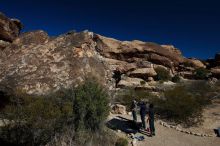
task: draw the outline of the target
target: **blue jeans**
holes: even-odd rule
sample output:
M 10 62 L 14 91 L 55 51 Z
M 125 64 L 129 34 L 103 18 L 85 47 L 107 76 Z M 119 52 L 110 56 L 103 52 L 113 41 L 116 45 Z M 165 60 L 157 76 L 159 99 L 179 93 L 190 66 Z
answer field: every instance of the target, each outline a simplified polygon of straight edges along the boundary
M 151 134 L 155 134 L 154 120 L 155 119 L 149 119 L 149 125 L 151 133 Z
M 141 119 L 143 128 L 146 129 L 145 116 L 141 115 Z
M 137 114 L 135 110 L 132 110 L 132 113 L 133 119 L 136 123 L 137 121 Z

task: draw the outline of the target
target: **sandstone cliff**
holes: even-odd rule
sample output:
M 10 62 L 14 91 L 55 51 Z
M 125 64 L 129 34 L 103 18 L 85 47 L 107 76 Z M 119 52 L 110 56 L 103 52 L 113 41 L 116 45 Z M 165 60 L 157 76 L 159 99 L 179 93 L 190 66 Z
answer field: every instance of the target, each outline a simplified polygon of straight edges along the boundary
M 57 90 L 62 87 L 66 88 L 77 85 L 84 80 L 86 75 L 91 74 L 99 79 L 105 85 L 112 89 L 115 81 L 112 78 L 113 71 L 117 68 L 124 74 L 119 84 L 121 88 L 132 86 L 153 90 L 154 88 L 147 84 L 141 85 L 144 82 L 152 81 L 157 74 L 154 69 L 159 66 L 169 70 L 172 77 L 176 74 L 192 73 L 193 70 L 197 68 L 206 68 L 206 65 L 197 59 L 188 59 L 183 57 L 180 50 L 171 45 L 161 45 L 150 42 L 144 42 L 136 40 L 132 41 L 121 41 L 111 38 L 106 37 L 86 31 L 82 32 L 71 32 L 58 36 L 54 38 L 50 38 L 47 33 L 41 30 L 24 33 L 19 35 L 20 30 L 22 26 L 19 20 L 10 19 L 1 14 L 0 15 L 0 90 L 13 90 L 17 88 L 25 90 L 28 94 L 43 94 Z M 214 75 L 219 77 L 219 64 L 217 64 L 211 70 Z M 219 56 L 217 56 L 214 62 L 219 62 Z M 190 68 L 183 64 L 191 64 Z

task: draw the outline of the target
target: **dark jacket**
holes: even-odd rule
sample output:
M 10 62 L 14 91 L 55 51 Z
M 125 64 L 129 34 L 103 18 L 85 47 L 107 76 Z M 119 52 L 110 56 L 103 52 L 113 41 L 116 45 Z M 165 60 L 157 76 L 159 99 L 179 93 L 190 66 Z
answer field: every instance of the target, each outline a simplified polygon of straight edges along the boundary
M 141 103 L 140 106 L 140 115 L 143 116 L 141 117 L 146 116 L 147 112 L 147 107 L 145 103 Z
M 149 118 L 153 120 L 154 120 L 154 109 L 153 108 L 149 108 Z

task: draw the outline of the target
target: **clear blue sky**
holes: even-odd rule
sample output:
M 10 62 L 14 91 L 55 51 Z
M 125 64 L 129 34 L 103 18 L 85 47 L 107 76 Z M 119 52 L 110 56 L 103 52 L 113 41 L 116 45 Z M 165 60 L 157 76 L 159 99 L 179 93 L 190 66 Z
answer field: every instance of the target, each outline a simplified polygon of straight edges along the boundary
M 70 30 L 75 30 L 79 31 L 87 29 L 96 33 L 122 40 L 132 40 L 136 39 L 144 41 L 155 42 L 161 44 L 172 44 L 181 50 L 186 57 L 195 57 L 204 59 L 214 57 L 215 52 L 220 52 L 220 3 L 216 0 L 208 0 L 206 1 L 200 0 L 124 0 L 0 0 L 0 11 L 4 13 L 8 16 L 17 18 L 21 20 L 25 26 L 23 31 L 28 31 L 40 29 L 47 31 L 51 35 L 58 35 L 66 32 Z

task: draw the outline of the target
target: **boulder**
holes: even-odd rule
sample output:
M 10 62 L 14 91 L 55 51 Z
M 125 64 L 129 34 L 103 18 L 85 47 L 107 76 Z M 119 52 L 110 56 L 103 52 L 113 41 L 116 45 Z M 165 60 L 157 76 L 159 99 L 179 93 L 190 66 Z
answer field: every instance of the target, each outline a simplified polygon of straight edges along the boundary
M 116 104 L 112 106 L 111 113 L 114 114 L 121 114 L 125 115 L 127 112 L 126 111 L 126 107 L 124 105 Z
M 176 48 L 172 45 L 162 45 L 160 46 L 166 49 L 171 52 L 174 52 L 179 55 L 182 55 L 182 52 L 178 49 Z
M 10 45 L 10 43 L 6 41 L 0 40 L 0 50 L 2 50 L 8 46 Z
M 148 79 L 148 77 L 152 77 L 157 75 L 157 74 L 154 69 L 155 68 L 139 68 L 129 73 L 130 78 L 131 77 L 135 77 L 144 79 Z
M 136 61 L 137 68 L 152 68 L 153 67 L 153 63 L 148 61 L 144 61 L 140 59 L 141 60 Z
M 167 81 L 162 83 L 165 85 L 170 85 L 168 86 L 175 85 L 177 84 L 171 81 Z
M 101 60 L 105 62 L 110 68 L 112 70 L 116 70 L 114 69 L 119 68 L 119 70 L 123 73 L 127 73 L 129 71 L 135 70 L 137 67 L 135 63 L 130 63 L 123 61 L 120 60 L 107 58 L 101 57 Z
M 28 32 L 20 35 L 19 38 L 15 39 L 13 43 L 18 45 L 21 44 L 19 45 L 24 45 L 37 44 L 38 45 L 46 43 L 49 41 L 49 37 L 47 33 L 41 30 L 37 30 L 39 31 Z
M 211 72 L 213 76 L 219 79 L 220 79 L 220 66 L 216 66 L 218 67 L 211 68 Z
M 161 55 L 151 53 L 149 56 L 148 61 L 152 62 L 153 63 L 158 64 L 163 66 L 168 67 L 170 68 L 174 66 L 174 63 L 168 58 L 163 56 L 159 56 Z
M 5 40 L 3 41 L 11 42 L 17 37 L 18 37 L 19 34 L 22 27 L 22 25 L 20 21 L 16 19 L 10 19 L 6 17 L 3 13 L 0 13 L 0 40 Z
M 191 67 L 198 68 L 206 68 L 206 67 L 200 60 L 193 58 L 188 58 L 190 59 L 185 59 L 184 63 L 185 61 L 185 63 L 190 65 Z
M 108 58 L 112 58 L 126 61 L 133 57 L 142 58 L 143 62 L 151 52 L 151 54 L 156 54 L 159 56 L 164 57 L 163 60 L 165 60 L 169 62 L 174 62 L 174 65 L 178 64 L 183 61 L 183 58 L 178 51 L 170 49 L 168 49 L 159 45 L 155 43 L 138 41 L 137 40 L 131 41 L 120 41 L 115 39 L 104 37 L 100 35 L 96 35 L 95 34 L 94 39 L 97 43 L 97 49 L 99 53 Z M 152 60 L 154 60 L 154 57 L 153 55 L 152 57 L 149 58 Z M 156 58 L 155 60 L 158 60 L 160 58 Z M 158 63 L 162 63 L 161 61 Z M 168 62 L 167 65 L 168 63 L 170 67 L 170 65 Z
M 144 81 L 145 80 L 138 78 L 134 78 L 126 77 L 121 80 L 120 81 L 118 84 L 118 87 L 123 88 L 129 87 L 130 88 L 134 88 L 142 85 L 140 84 L 143 84 L 145 86 L 149 85 Z
M 193 79 L 194 78 L 194 74 L 192 72 L 188 71 L 181 71 L 183 72 L 179 72 L 179 75 L 183 77 L 184 78 L 189 79 Z
M 154 79 L 153 77 L 148 77 L 147 81 L 151 82 L 155 80 Z
M 154 86 L 149 86 L 149 84 L 145 81 L 143 79 L 137 78 L 124 77 L 118 84 L 118 87 L 121 88 L 131 88 L 141 90 L 147 90 L 152 91 L 156 90 L 156 87 Z

